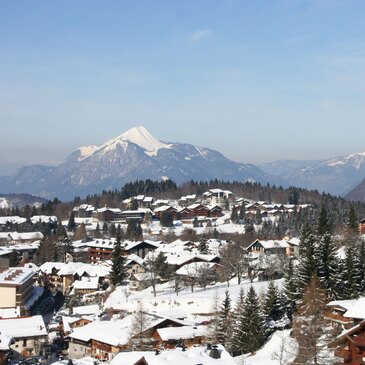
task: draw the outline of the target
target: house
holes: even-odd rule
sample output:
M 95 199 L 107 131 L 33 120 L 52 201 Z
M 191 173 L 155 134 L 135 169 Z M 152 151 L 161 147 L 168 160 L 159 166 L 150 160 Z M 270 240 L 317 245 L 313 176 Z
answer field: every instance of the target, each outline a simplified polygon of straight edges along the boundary
M 34 287 L 34 275 L 35 273 L 33 269 L 22 267 L 13 267 L 15 268 L 10 268 L 0 273 L 0 308 L 14 308 L 19 306 L 22 314 L 27 314 L 31 306 L 37 298 L 35 298 L 38 292 L 42 291 Z
M 149 220 L 152 216 L 152 213 L 150 209 L 146 208 L 141 208 L 137 210 L 126 210 L 122 211 L 120 215 L 120 219 L 127 222 L 132 221 L 139 221 L 141 222 Z
M 181 220 L 189 220 L 193 218 L 193 214 L 191 210 L 189 208 L 185 207 L 178 210 L 177 215 L 178 219 Z
M 45 236 L 40 232 L 24 232 L 20 233 L 16 232 L 12 232 L 8 234 L 10 238 L 10 243 L 16 244 L 31 243 L 42 240 Z
M 247 251 L 262 254 L 278 254 L 289 255 L 290 253 L 290 246 L 287 241 L 283 240 L 261 240 L 257 239 L 247 247 Z
M 121 219 L 122 211 L 118 208 L 110 208 L 104 207 L 96 210 L 92 213 L 92 217 L 100 221 L 104 222 L 117 221 Z
M 210 209 L 207 207 L 201 204 L 193 204 L 188 207 L 188 209 L 190 209 L 192 213 L 192 217 L 209 217 L 210 215 Z
M 47 329 L 42 316 L 40 315 L 29 317 L 23 317 L 8 319 L 0 319 L 0 333 L 12 338 L 13 342 L 10 347 L 14 354 L 18 356 L 28 357 L 31 356 L 36 356 L 40 355 L 47 340 Z
M 144 260 L 140 257 L 134 254 L 132 254 L 127 257 L 126 263 L 125 265 L 128 273 L 131 277 L 134 274 L 140 274 L 145 272 Z
M 209 217 L 213 218 L 217 218 L 222 216 L 223 214 L 223 209 L 218 205 L 214 205 L 212 206 L 208 206 L 209 210 L 210 210 L 209 215 Z
M 205 344 L 206 337 L 209 332 L 207 326 L 204 325 L 200 326 L 193 326 L 171 327 L 161 328 L 157 330 L 156 337 L 158 340 L 157 348 L 162 348 L 160 347 L 172 349 L 178 345 L 182 345 L 188 347 Z
M 94 292 L 98 290 L 99 288 L 99 278 L 95 276 L 96 277 L 83 277 L 82 276 L 80 280 L 75 280 L 73 284 L 74 291 L 79 294 L 85 294 Z
M 357 299 L 353 299 L 349 300 L 341 300 L 333 301 L 329 302 L 326 306 L 327 308 L 324 317 L 331 322 L 332 327 L 336 328 L 337 327 L 344 328 L 348 328 L 352 327 L 354 323 L 354 319 L 345 316 L 346 312 L 357 302 Z
M 129 289 L 138 291 L 147 288 L 150 284 L 149 285 L 150 276 L 149 274 L 144 272 L 145 273 L 135 273 L 131 274 L 129 281 Z
M 8 356 L 10 352 L 11 351 L 10 346 L 11 345 L 13 340 L 10 336 L 3 334 L 0 333 L 0 365 L 4 365 L 7 364 L 8 358 Z
M 160 219 L 162 214 L 165 213 L 170 213 L 172 217 L 173 221 L 174 220 L 178 219 L 178 210 L 175 208 L 169 205 L 164 205 L 157 207 L 154 211 L 154 216 L 158 219 Z
M 329 345 L 330 348 L 335 348 L 335 355 L 343 359 L 342 364 L 347 364 L 352 365 L 363 364 L 365 357 L 365 319 L 359 323 L 346 331 L 342 333 L 333 341 Z
M 149 252 L 156 250 L 163 241 L 158 241 L 158 242 L 147 240 L 143 240 L 145 241 L 126 241 L 125 244 L 124 250 L 127 254 L 128 255 L 134 254 L 140 257 L 141 258 L 145 258 L 145 257 L 148 253 Z
M 95 209 L 95 207 L 91 205 L 87 204 L 83 204 L 81 205 L 73 208 L 73 212 L 76 218 L 90 218 L 92 215 L 92 213 Z

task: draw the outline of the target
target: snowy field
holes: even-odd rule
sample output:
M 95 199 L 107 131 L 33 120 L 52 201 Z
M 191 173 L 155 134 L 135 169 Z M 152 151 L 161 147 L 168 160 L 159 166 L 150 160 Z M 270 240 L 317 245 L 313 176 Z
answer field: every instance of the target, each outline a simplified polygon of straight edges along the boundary
M 141 302 L 145 311 L 167 312 L 170 311 L 183 311 L 189 314 L 199 314 L 206 315 L 212 313 L 213 309 L 214 299 L 218 296 L 220 305 L 225 295 L 225 291 L 228 289 L 232 302 L 233 307 L 239 294 L 241 286 L 246 293 L 249 288 L 252 284 L 258 295 L 263 295 L 267 289 L 268 282 L 259 282 L 255 281 L 251 284 L 248 280 L 241 282 L 241 285 L 237 285 L 237 279 L 232 279 L 228 288 L 226 282 L 208 286 L 205 290 L 197 286 L 192 294 L 190 287 L 184 287 L 177 296 L 174 290 L 174 283 L 170 282 L 157 286 L 157 293 L 155 298 L 151 288 L 136 292 L 130 291 L 124 286 L 118 286 L 107 299 L 104 304 L 104 308 L 111 308 L 131 312 L 135 311 Z M 283 279 L 275 281 L 277 286 L 281 287 Z

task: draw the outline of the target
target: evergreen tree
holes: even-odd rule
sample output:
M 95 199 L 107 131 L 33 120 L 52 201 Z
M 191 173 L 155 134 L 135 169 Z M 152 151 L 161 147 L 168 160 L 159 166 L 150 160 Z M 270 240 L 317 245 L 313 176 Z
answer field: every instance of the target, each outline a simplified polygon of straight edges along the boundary
M 243 347 L 245 339 L 245 334 L 241 330 L 241 322 L 243 319 L 243 313 L 245 304 L 245 300 L 243 288 L 240 287 L 239 295 L 235 304 L 235 307 L 232 318 L 232 331 L 233 347 L 232 351 L 234 355 L 243 354 Z
M 67 228 L 68 231 L 70 232 L 74 231 L 76 227 L 75 218 L 75 216 L 73 210 L 70 214 L 68 223 Z
M 112 255 L 112 267 L 111 278 L 112 282 L 114 285 L 118 285 L 122 284 L 127 277 L 127 273 L 125 265 L 125 258 L 122 253 L 121 242 L 121 232 L 120 225 L 118 225 L 116 242 L 115 243 Z
M 232 223 L 237 223 L 238 221 L 238 217 L 237 208 L 235 207 L 232 208 L 231 217 L 230 216 Z
M 160 216 L 160 224 L 164 227 L 173 227 L 173 217 L 171 211 L 163 211 Z
M 112 237 L 116 237 L 117 231 L 116 227 L 114 223 L 111 223 L 109 231 L 110 232 L 110 236 Z
M 347 228 L 348 230 L 357 234 L 359 233 L 359 225 L 355 209 L 353 204 L 351 204 L 349 209 L 348 214 Z
M 14 267 L 18 266 L 19 262 L 20 262 L 19 257 L 19 253 L 16 251 L 14 250 L 13 249 L 9 255 L 9 265 L 10 267 Z
M 108 226 L 106 222 L 104 222 L 102 227 L 102 231 L 103 235 L 107 235 L 108 233 Z
M 266 317 L 267 321 L 274 320 L 272 321 L 276 321 L 278 320 L 283 316 L 284 312 L 281 297 L 278 289 L 275 285 L 273 281 L 270 281 L 267 290 L 264 300 L 263 305 L 263 311 Z
M 263 344 L 266 336 L 266 332 L 264 323 L 264 319 L 261 313 L 259 303 L 258 297 L 253 287 L 251 286 L 248 291 L 245 301 L 243 312 L 238 326 L 241 338 L 241 352 L 244 353 L 250 352 L 254 352 L 260 348 Z
M 299 299 L 298 282 L 297 273 L 293 263 L 294 259 L 292 257 L 289 261 L 288 267 L 285 273 L 284 280 L 283 289 L 283 293 L 285 298 L 286 304 L 286 308 L 288 316 L 291 320 L 293 310 L 295 309 L 295 304 L 297 299 Z
M 204 236 L 199 242 L 198 249 L 198 251 L 202 254 L 208 254 L 208 247 L 207 240 Z
M 327 233 L 330 233 L 331 231 L 331 224 L 330 219 L 329 219 L 327 210 L 324 205 L 322 205 L 317 223 L 317 236 L 321 237 L 322 236 Z
M 340 282 L 341 286 L 341 290 L 339 294 L 340 299 L 354 299 L 359 297 L 360 287 L 361 280 L 360 279 L 361 271 L 359 258 L 357 257 L 355 248 L 351 246 L 346 246 L 346 255 L 340 271 L 339 269 L 341 279 Z
M 238 214 L 238 219 L 240 224 L 245 224 L 245 217 L 246 213 L 245 208 L 245 202 L 243 201 Z
M 361 242 L 360 246 L 356 249 L 358 260 L 358 267 L 359 273 L 358 271 L 359 278 L 358 276 L 359 283 L 358 281 L 359 289 L 359 290 L 362 294 L 365 290 L 365 243 Z
M 306 223 L 302 230 L 300 240 L 299 250 L 300 258 L 299 256 L 298 273 L 298 289 L 302 292 L 309 283 L 313 275 L 315 275 L 317 271 L 316 250 L 316 238 L 312 233 L 310 227 Z
M 97 224 L 94 235 L 95 238 L 99 238 L 103 235 L 101 235 L 100 226 L 98 222 Z
M 233 342 L 232 341 L 233 329 L 231 304 L 231 300 L 228 291 L 225 292 L 225 297 L 223 301 L 222 305 L 218 314 L 218 342 L 225 346 L 226 350 L 230 352 L 232 351 Z
M 171 268 L 170 267 L 167 261 L 167 258 L 165 254 L 161 251 L 160 251 L 156 258 L 155 265 L 157 273 L 162 279 L 166 280 L 170 278 L 172 274 Z
M 126 235 L 127 239 L 134 240 L 138 240 L 143 239 L 142 228 L 140 222 L 136 220 L 129 220 L 127 226 Z
M 331 235 L 329 233 L 325 233 L 322 237 L 319 243 L 317 256 L 318 258 L 318 264 L 317 275 L 323 287 L 328 290 L 331 298 L 336 299 L 340 295 L 339 291 L 338 265 L 337 250 Z

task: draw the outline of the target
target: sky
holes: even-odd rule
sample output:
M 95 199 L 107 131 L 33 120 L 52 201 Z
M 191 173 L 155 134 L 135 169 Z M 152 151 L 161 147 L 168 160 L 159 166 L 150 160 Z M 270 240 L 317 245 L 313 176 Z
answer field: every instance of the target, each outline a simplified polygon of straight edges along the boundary
M 363 118 L 365 114 L 365 0 L 118 0 L 0 0 L 0 175 L 13 173 L 21 166 L 31 164 L 59 164 L 79 146 L 100 144 L 134 126 L 143 125 L 157 138 L 164 141 L 189 143 L 218 150 L 235 161 L 257 163 L 286 159 L 322 159 L 365 151 Z

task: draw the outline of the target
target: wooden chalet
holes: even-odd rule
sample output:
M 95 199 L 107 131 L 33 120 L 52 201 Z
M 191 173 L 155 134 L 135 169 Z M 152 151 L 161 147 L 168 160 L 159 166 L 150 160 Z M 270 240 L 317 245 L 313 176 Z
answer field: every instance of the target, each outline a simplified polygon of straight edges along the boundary
M 365 362 L 365 319 L 363 321 L 343 333 L 339 336 L 331 343 L 329 345 L 330 348 L 335 348 L 335 355 L 343 360 L 337 364 L 355 365 L 364 364 Z
M 209 217 L 210 215 L 210 209 L 207 207 L 201 204 L 194 204 L 188 207 L 191 211 L 192 213 L 192 217 Z
M 288 242 L 284 240 L 261 240 L 257 239 L 247 247 L 247 251 L 262 254 L 280 254 L 289 255 L 290 253 L 290 246 Z

